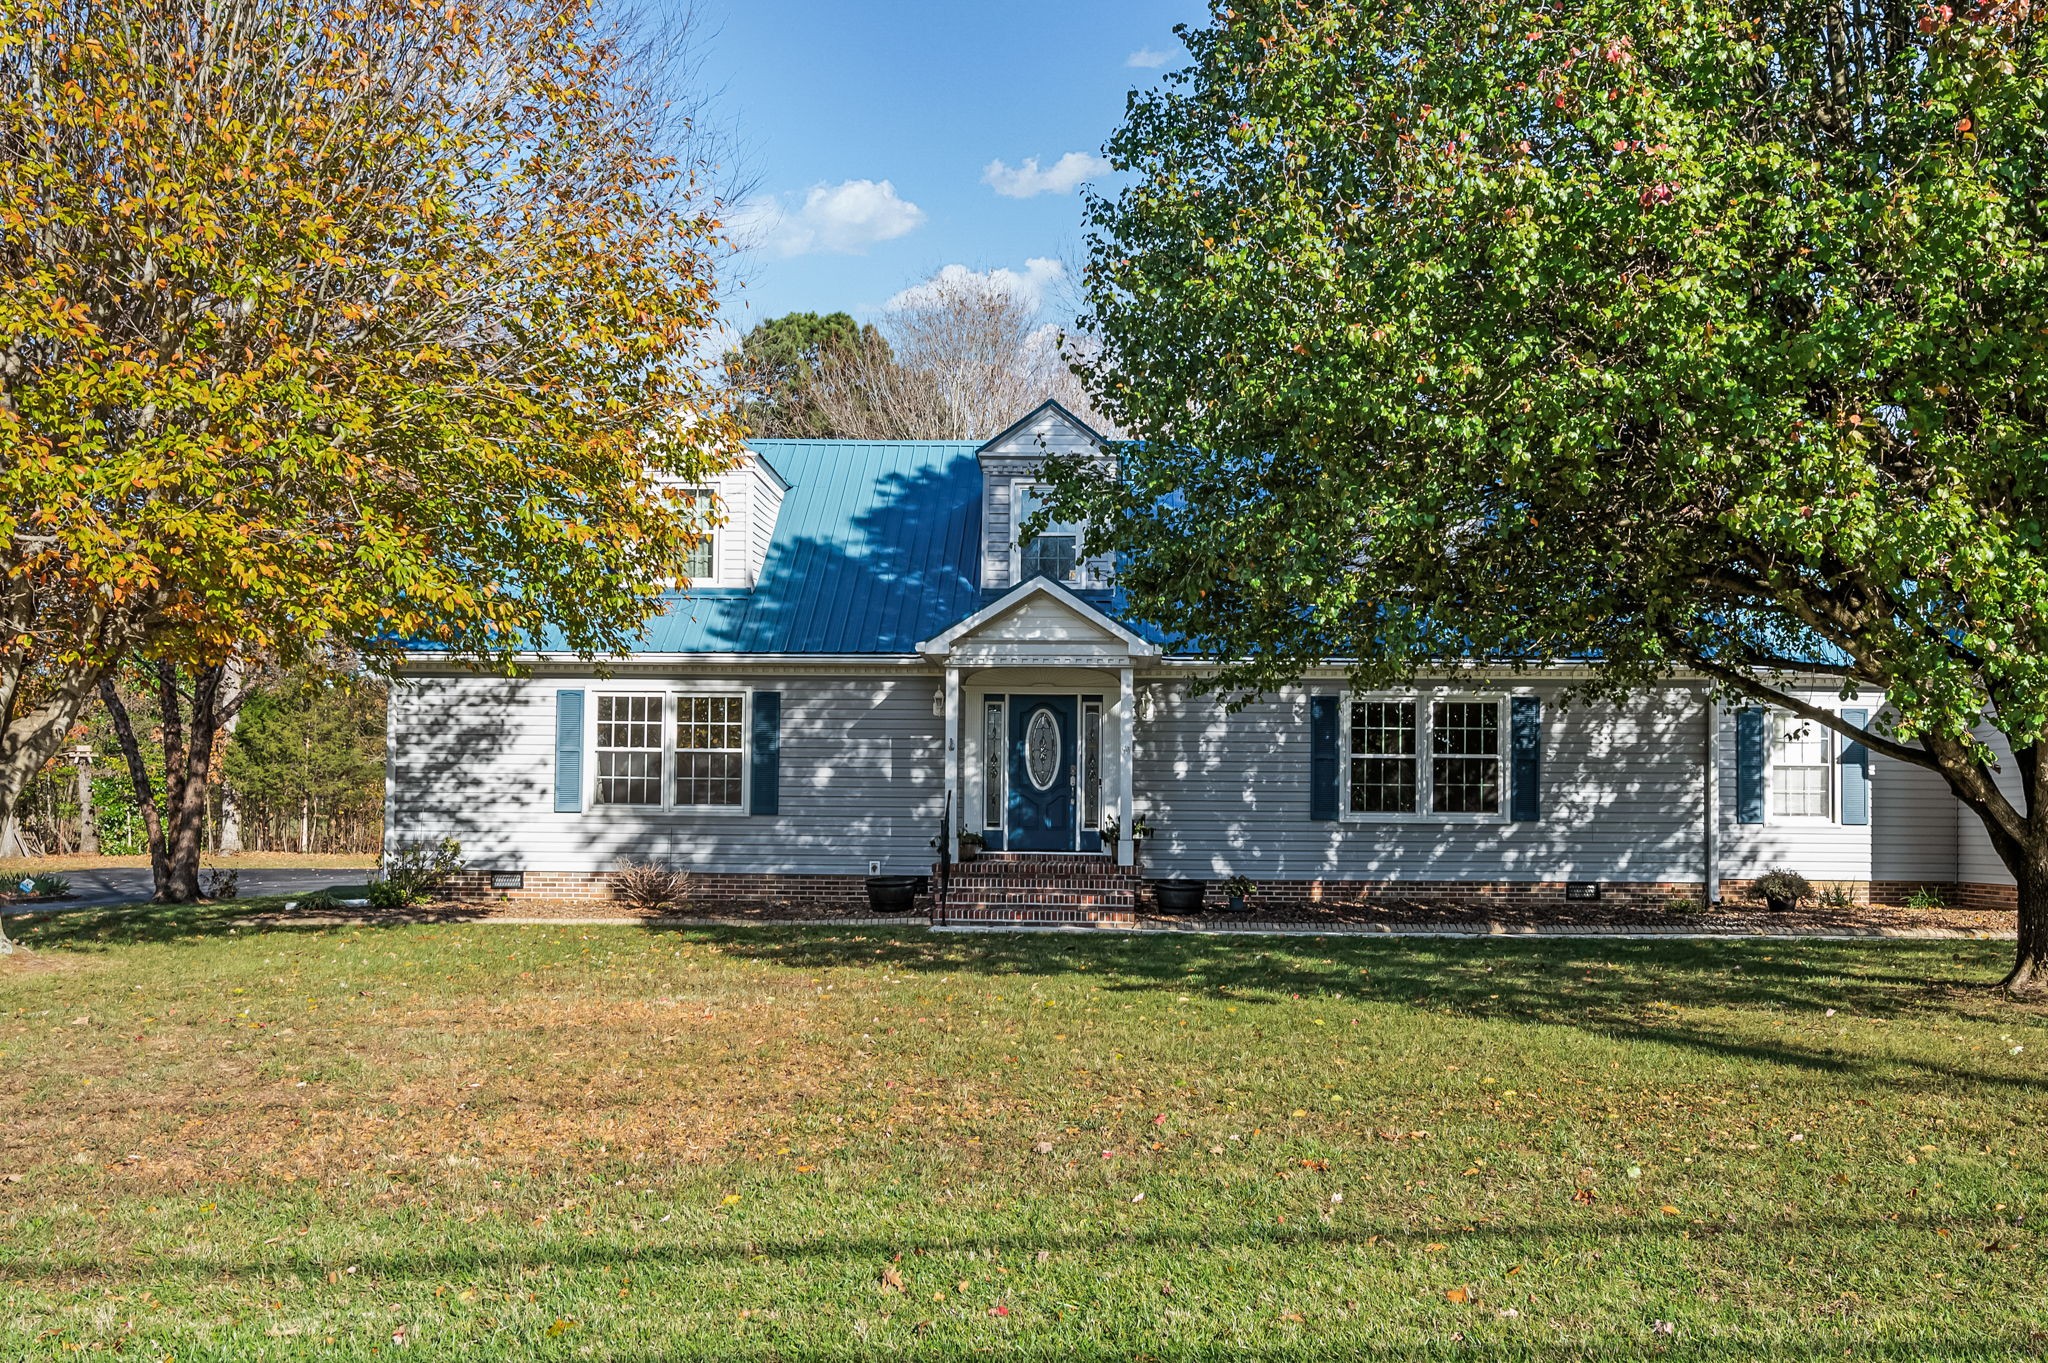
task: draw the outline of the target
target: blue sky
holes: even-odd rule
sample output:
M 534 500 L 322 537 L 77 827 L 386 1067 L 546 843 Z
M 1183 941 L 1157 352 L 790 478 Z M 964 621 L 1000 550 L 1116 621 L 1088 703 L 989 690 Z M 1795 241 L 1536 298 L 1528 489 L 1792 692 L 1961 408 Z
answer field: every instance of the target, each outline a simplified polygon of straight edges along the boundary
M 799 309 L 870 316 L 899 291 L 945 267 L 1010 271 L 1027 294 L 1058 293 L 1055 261 L 1078 261 L 1084 238 L 1076 181 L 1103 179 L 1091 161 L 1121 119 L 1128 91 L 1181 64 L 1185 54 L 1171 28 L 1205 17 L 1201 0 L 1038 0 L 1030 5 L 957 0 L 700 0 L 705 80 L 721 89 L 714 111 L 737 130 L 745 149 L 741 164 L 760 187 L 738 216 L 754 247 L 737 263 L 727 322 L 741 332 L 763 318 Z

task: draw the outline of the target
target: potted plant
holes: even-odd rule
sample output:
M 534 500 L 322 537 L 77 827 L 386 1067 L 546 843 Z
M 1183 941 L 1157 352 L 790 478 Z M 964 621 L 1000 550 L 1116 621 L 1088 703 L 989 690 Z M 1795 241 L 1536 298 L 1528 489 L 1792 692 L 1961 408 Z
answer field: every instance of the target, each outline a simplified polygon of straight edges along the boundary
M 1113 864 L 1116 860 L 1118 844 L 1121 836 L 1119 821 L 1115 815 L 1104 815 L 1099 822 L 1098 830 L 1102 849 L 1109 857 Z
M 959 861 L 964 864 L 975 861 L 986 848 L 986 841 L 983 834 L 976 832 L 963 832 L 959 838 Z
M 876 913 L 905 913 L 913 910 L 922 877 L 907 875 L 877 875 L 867 877 L 865 883 L 870 909 Z
M 1775 868 L 1753 881 L 1752 892 L 1763 900 L 1771 912 L 1788 912 L 1813 897 L 1813 888 L 1808 879 L 1799 873 L 1785 868 Z
M 1249 911 L 1249 901 L 1254 889 L 1254 883 L 1248 875 L 1234 874 L 1222 882 L 1229 911 L 1240 913 Z
M 1203 907 L 1206 889 L 1205 882 L 1194 880 L 1166 879 L 1152 882 L 1155 902 L 1162 913 L 1199 913 Z
M 1142 815 L 1134 818 L 1131 833 L 1133 848 L 1133 868 L 1139 863 L 1144 842 L 1152 837 L 1153 831 Z

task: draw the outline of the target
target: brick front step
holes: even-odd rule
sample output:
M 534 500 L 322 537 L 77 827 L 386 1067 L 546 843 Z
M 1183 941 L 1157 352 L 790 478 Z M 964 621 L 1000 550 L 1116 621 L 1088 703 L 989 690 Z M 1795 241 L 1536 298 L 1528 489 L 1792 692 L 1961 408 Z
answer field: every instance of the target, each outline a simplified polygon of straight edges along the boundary
M 934 914 L 935 921 L 952 926 L 983 925 L 1062 925 L 1127 930 L 1135 928 L 1138 920 L 1134 912 L 1127 910 L 1091 909 L 1052 905 L 1017 905 L 1002 907 L 971 905 L 954 905 Z
M 1135 910 L 1136 902 L 1131 895 L 1095 895 L 1062 893 L 1056 890 L 1041 889 L 1007 894 L 978 894 L 964 895 L 956 891 L 948 896 L 945 901 L 949 908 L 1057 907 L 1130 913 Z

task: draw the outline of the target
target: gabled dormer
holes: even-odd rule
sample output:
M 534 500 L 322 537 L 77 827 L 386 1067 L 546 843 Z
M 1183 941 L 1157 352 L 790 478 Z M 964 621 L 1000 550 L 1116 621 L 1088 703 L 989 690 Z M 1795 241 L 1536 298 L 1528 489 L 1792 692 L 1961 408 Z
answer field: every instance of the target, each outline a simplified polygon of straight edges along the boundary
M 707 543 L 698 546 L 694 568 L 689 584 L 692 588 L 752 588 L 759 579 L 788 484 L 765 458 L 747 449 L 734 467 L 693 487 L 705 494 L 713 527 Z
M 1031 515 L 1042 487 L 1038 475 L 1047 456 L 1102 456 L 1105 438 L 1057 402 L 1049 399 L 976 450 L 982 476 L 981 586 L 987 590 L 1006 590 L 1037 575 L 1074 590 L 1104 589 L 1110 585 L 1110 556 L 1085 557 L 1086 546 L 1079 526 L 1052 525 L 1034 541 L 1020 544 L 1017 529 Z

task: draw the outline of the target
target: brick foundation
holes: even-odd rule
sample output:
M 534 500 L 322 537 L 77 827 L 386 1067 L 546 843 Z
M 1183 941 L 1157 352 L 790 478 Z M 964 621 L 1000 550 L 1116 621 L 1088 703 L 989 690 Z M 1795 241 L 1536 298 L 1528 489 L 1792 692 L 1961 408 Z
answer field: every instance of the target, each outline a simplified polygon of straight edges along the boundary
M 691 873 L 687 898 L 690 904 L 700 906 L 735 905 L 851 909 L 867 907 L 865 877 L 852 875 L 801 875 L 754 873 Z M 561 872 L 526 870 L 521 888 L 505 890 L 491 888 L 489 871 L 462 871 L 444 881 L 443 890 L 457 900 L 544 900 L 577 899 L 602 900 L 611 898 L 611 872 Z
M 1396 907 L 1404 903 L 1463 908 L 1482 914 L 1491 909 L 1562 913 L 1587 901 L 1568 900 L 1566 882 L 1312 881 L 1258 881 L 1252 896 L 1259 907 L 1292 910 L 1320 907 Z M 800 875 L 757 873 L 692 873 L 689 896 L 691 904 L 858 909 L 867 905 L 865 877 L 854 875 Z M 957 923 L 1092 923 L 1109 926 L 1134 924 L 1130 909 L 1110 895 L 1098 904 L 1094 892 L 1122 886 L 1108 879 L 1084 885 L 1071 904 L 1028 903 L 1034 896 L 988 888 L 969 904 L 960 884 L 947 918 Z M 1814 881 L 1817 895 L 1840 889 L 1858 904 L 1904 905 L 1917 891 L 1933 892 L 1947 908 L 2009 912 L 2017 907 L 2015 887 L 1991 884 L 1884 881 Z M 611 873 L 528 871 L 519 890 L 492 889 L 488 871 L 463 871 L 445 881 L 443 889 L 455 900 L 609 900 Z M 1676 901 L 1700 901 L 1700 882 L 1603 882 L 1597 902 L 1603 905 L 1665 911 Z M 1749 880 L 1724 879 L 1721 883 L 1723 902 L 1751 902 Z M 1225 901 L 1220 882 L 1207 883 L 1205 906 L 1220 909 Z M 1142 907 L 1150 909 L 1150 892 L 1137 896 Z

